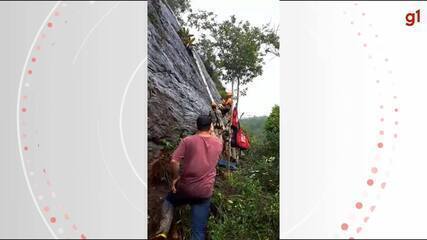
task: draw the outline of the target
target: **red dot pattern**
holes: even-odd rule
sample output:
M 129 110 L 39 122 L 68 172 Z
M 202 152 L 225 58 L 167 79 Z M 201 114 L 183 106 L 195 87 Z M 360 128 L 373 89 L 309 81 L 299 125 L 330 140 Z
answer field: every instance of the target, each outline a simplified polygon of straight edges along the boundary
M 30 87 L 29 81 L 36 82 L 37 78 L 37 65 L 40 61 L 39 57 L 42 50 L 46 52 L 50 49 L 48 48 L 56 46 L 54 42 L 47 43 L 49 35 L 46 29 L 52 30 L 57 27 L 60 27 L 62 21 L 58 21 L 55 25 L 55 21 L 52 17 L 47 23 L 43 32 L 38 37 L 33 50 L 25 68 L 24 85 L 26 88 Z M 49 177 L 45 168 L 41 171 L 32 169 L 30 164 L 28 170 L 30 177 L 35 177 L 36 175 L 44 177 L 44 181 L 43 182 L 48 192 L 40 192 L 43 190 L 38 190 L 39 201 L 43 201 L 45 202 L 56 198 L 56 195 L 52 188 L 52 182 Z M 58 225 L 58 218 L 54 215 L 58 210 L 60 215 L 63 215 L 65 220 L 71 225 L 68 213 L 64 214 L 61 205 L 52 206 L 48 205 L 44 205 L 41 209 L 43 213 L 52 215 L 50 216 L 45 216 L 50 224 L 54 225 Z M 26 144 L 28 133 L 24 132 L 21 134 L 24 146 L 23 145 L 23 150 L 25 154 L 22 160 L 30 161 L 30 159 L 25 159 L 26 154 L 30 153 L 30 148 Z M 87 239 L 86 235 L 78 231 L 77 226 L 73 223 L 70 229 L 74 230 L 74 237 L 68 237 L 77 239 L 75 238 Z M 26 117 L 28 113 L 28 108 L 27 106 L 19 108 L 22 114 L 22 118 Z M 21 129 L 25 131 L 29 121 L 22 120 L 20 123 Z M 54 9 L 52 16 L 59 18 L 61 14 L 59 9 Z M 25 94 L 25 88 L 21 100 L 26 102 L 29 96 Z M 64 234 L 64 228 L 58 226 L 57 231 L 60 234 Z M 41 188 L 40 184 L 34 184 L 36 190 Z M 37 143 L 37 150 L 40 146 Z M 50 199 L 45 196 L 50 196 Z M 66 5 L 62 5 L 64 8 Z M 65 22 L 69 22 L 66 19 Z M 34 53 L 37 53 L 37 57 Z
M 349 229 L 349 225 L 347 223 L 343 223 L 341 226 L 341 228 L 343 231 L 347 231 Z

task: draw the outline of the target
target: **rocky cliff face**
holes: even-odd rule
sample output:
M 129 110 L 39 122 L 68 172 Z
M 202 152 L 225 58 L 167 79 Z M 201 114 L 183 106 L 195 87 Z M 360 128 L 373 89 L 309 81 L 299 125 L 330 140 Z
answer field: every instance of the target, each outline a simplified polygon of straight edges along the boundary
M 148 50 L 148 127 L 149 163 L 159 152 L 162 140 L 174 142 L 184 133 L 190 133 L 195 131 L 195 121 L 198 115 L 202 113 L 209 114 L 211 101 L 192 54 L 183 44 L 177 32 L 180 28 L 176 18 L 170 8 L 161 0 L 152 0 L 148 2 Z M 202 64 L 202 70 L 214 99 L 219 102 L 220 96 L 206 70 Z

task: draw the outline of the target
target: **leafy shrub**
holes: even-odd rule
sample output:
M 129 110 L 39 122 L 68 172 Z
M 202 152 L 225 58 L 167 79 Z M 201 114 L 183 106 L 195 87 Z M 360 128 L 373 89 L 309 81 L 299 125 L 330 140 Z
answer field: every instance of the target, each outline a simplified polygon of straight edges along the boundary
M 279 239 L 279 163 L 279 107 L 275 106 L 270 115 L 266 118 L 260 118 L 251 126 L 262 127 L 262 136 L 256 135 L 252 137 L 252 147 L 250 151 L 246 153 L 246 157 L 243 159 L 238 171 L 226 178 L 221 178 L 217 180 L 213 201 L 219 213 L 217 217 L 211 216 L 209 224 L 209 232 L 211 239 Z M 249 132 L 257 132 L 253 127 Z M 273 148 L 270 144 L 274 144 Z
M 236 190 L 236 194 L 229 194 L 223 193 L 222 189 L 218 189 L 215 193 L 212 201 L 219 210 L 219 216 L 216 218 L 211 216 L 208 229 L 211 239 L 278 239 L 279 235 L 279 196 L 278 192 L 264 192 L 262 184 L 255 175 L 248 175 L 245 171 L 237 172 L 232 175 L 226 180 L 230 187 Z
M 194 44 L 195 39 L 193 34 L 190 34 L 189 29 L 187 28 L 180 28 L 178 31 L 178 35 L 179 35 L 184 45 L 188 48 L 193 46 Z
M 272 110 L 271 114 L 269 116 L 266 121 L 265 127 L 266 141 L 268 147 L 268 151 L 271 153 L 275 153 L 278 160 L 279 155 L 280 143 L 280 110 L 278 105 L 275 105 Z

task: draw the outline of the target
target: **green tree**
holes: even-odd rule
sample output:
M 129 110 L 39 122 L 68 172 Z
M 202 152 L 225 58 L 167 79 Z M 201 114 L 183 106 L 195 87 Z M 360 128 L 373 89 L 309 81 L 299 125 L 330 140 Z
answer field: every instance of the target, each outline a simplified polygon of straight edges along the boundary
M 238 94 L 245 94 L 247 89 L 243 87 L 255 78 L 263 73 L 264 58 L 269 54 L 273 54 L 275 56 L 279 56 L 279 38 L 277 34 L 277 29 L 273 28 L 268 24 L 261 27 L 251 25 L 248 21 L 238 21 L 234 15 L 228 19 L 223 21 L 218 21 L 216 16 L 213 12 L 201 11 L 195 12 L 189 11 L 187 25 L 196 29 L 201 33 L 198 39 L 198 43 L 199 51 L 207 64 L 220 79 L 226 83 L 237 83 Z
M 185 12 L 189 11 L 191 6 L 190 1 L 191 0 L 165 0 L 165 1 L 169 6 L 172 10 L 176 16 L 181 25 L 182 24 L 183 24 L 182 16 Z
M 268 148 L 269 152 L 275 154 L 271 156 L 273 156 L 277 158 L 275 159 L 279 159 L 280 144 L 280 109 L 278 105 L 275 105 L 272 110 L 272 111 L 268 117 L 265 124 L 265 131 L 266 141 Z
M 264 142 L 265 140 L 265 136 L 264 132 L 265 124 L 267 117 L 268 116 L 257 116 L 253 117 L 240 119 L 240 123 L 242 128 L 248 133 L 251 140 L 251 144 L 253 145 L 255 140 L 255 142 L 261 141 Z

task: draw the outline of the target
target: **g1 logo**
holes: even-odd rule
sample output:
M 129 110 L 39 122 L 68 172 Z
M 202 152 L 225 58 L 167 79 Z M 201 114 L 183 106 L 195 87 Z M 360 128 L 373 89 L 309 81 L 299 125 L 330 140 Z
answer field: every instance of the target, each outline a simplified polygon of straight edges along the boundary
M 414 12 L 416 13 L 411 12 L 407 13 L 406 16 L 406 25 L 409 26 L 413 26 L 416 22 L 420 22 L 420 9 L 419 9 Z

